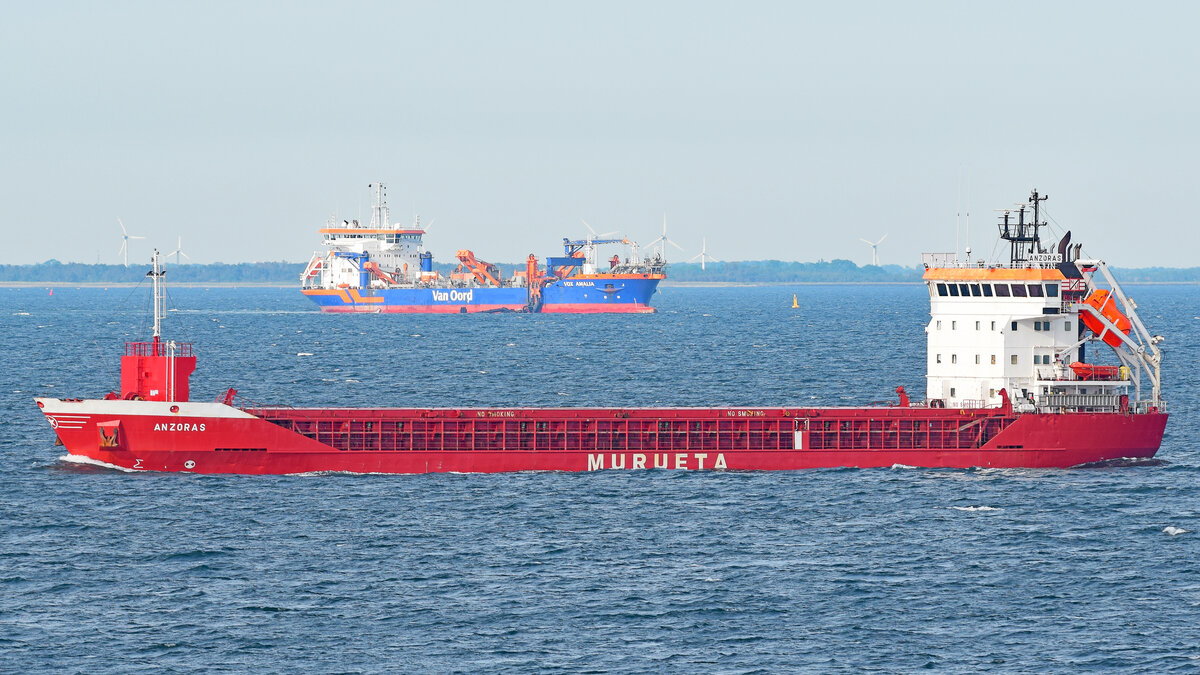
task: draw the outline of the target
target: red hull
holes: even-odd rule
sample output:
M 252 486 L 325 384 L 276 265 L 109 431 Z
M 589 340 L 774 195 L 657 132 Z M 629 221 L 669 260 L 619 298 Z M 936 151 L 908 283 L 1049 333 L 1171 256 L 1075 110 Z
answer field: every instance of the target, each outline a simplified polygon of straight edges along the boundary
M 959 410 L 917 408 L 751 409 L 310 409 L 241 410 L 223 404 L 39 399 L 39 404 L 70 454 L 128 469 L 214 473 L 276 474 L 333 471 L 399 473 L 454 472 L 566 471 L 637 468 L 767 470 L 845 467 L 995 467 L 1062 468 L 1116 459 L 1153 457 L 1160 445 L 1168 415 L 1104 413 L 1015 414 L 997 409 Z
M 543 305 L 540 311 L 544 313 L 629 313 L 645 314 L 657 312 L 653 306 L 635 303 L 624 304 L 616 303 L 557 303 Z

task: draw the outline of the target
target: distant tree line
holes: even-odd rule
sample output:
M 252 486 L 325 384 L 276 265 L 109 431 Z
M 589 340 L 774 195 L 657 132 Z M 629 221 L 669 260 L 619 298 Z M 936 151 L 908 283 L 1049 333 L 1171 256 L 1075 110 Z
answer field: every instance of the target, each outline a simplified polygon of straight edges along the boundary
M 708 263 L 703 270 L 698 263 L 671 263 L 667 270 L 668 280 L 683 282 L 772 283 L 838 282 L 879 283 L 918 282 L 923 270 L 894 265 L 861 267 L 848 260 L 809 262 L 789 262 L 773 260 Z M 145 278 L 148 266 L 71 263 L 49 260 L 43 263 L 24 265 L 0 265 L 0 282 L 107 283 L 137 283 Z M 243 283 L 298 284 L 306 263 L 280 262 L 189 264 L 175 265 L 167 262 L 167 281 L 177 283 Z M 1200 283 L 1200 268 L 1153 268 L 1116 269 L 1117 278 L 1123 282 Z M 457 263 L 435 263 L 434 268 L 445 276 L 457 267 Z M 499 264 L 506 277 L 515 269 L 524 269 L 525 264 Z
M 922 274 L 921 270 L 894 265 L 861 267 L 848 260 L 837 259 L 831 261 L 809 262 L 788 262 L 775 260 L 720 262 L 706 264 L 703 269 L 699 263 L 674 263 L 668 266 L 667 275 L 669 280 L 684 282 L 747 282 L 770 283 L 797 282 L 870 282 L 883 283 L 920 281 Z

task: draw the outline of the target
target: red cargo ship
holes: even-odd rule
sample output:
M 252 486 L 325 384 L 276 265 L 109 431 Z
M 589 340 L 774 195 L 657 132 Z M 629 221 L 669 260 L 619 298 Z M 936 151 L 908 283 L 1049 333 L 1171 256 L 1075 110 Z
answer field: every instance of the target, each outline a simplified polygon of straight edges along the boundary
M 1153 457 L 1161 444 L 1167 417 L 1160 394 L 1160 336 L 1151 336 L 1103 261 L 1081 259 L 1067 232 L 1053 254 L 1042 248 L 1037 206 L 1043 199 L 1033 192 L 1031 223 L 1024 208 L 1004 215 L 999 235 L 1012 246 L 1008 264 L 959 261 L 957 254 L 926 254 L 925 281 L 931 298 L 927 400 L 916 404 L 898 387 L 899 402 L 887 407 L 853 408 L 766 407 L 762 408 L 448 409 L 237 407 L 233 389 L 217 402 L 190 401 L 188 379 L 197 362 L 190 345 L 160 339 L 163 271 L 155 254 L 153 271 L 155 321 L 152 341 L 127 344 L 122 361 L 121 390 L 98 400 L 39 398 L 35 400 L 70 455 L 130 470 L 265 474 L 333 471 L 403 473 L 439 472 L 582 471 L 606 469 L 769 470 L 827 467 L 1066 467 L 1118 459 Z M 1106 366 L 1084 361 L 1087 344 L 1109 349 L 1120 365 Z

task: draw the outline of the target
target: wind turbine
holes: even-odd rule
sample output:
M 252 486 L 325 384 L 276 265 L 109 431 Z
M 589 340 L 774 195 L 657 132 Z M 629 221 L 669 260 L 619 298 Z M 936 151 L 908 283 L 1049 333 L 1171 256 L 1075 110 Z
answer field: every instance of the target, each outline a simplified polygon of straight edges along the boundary
M 183 252 L 181 244 L 181 236 L 179 236 L 177 244 L 177 248 L 166 256 L 168 258 L 172 255 L 176 256 L 176 265 L 180 265 L 180 256 L 189 260 L 189 262 L 191 261 L 190 256 Z
M 132 239 L 145 239 L 145 236 L 135 236 L 129 235 L 120 218 L 117 219 L 123 233 L 123 240 L 118 254 L 123 256 L 124 267 L 128 268 L 128 241 Z
M 884 241 L 888 235 L 886 233 L 878 242 L 872 242 L 862 238 L 860 240 L 872 247 L 872 260 L 871 264 L 875 266 L 879 266 L 879 260 L 877 250 L 878 245 Z
M 670 244 L 681 251 L 685 250 L 678 244 L 667 237 L 667 225 L 666 214 L 664 214 L 663 221 L 663 228 L 662 235 L 656 239 L 650 242 L 649 246 L 660 245 L 660 256 L 665 263 L 666 258 L 666 244 Z
M 689 260 L 689 263 L 699 259 L 702 267 L 702 271 L 705 270 L 705 265 L 706 261 L 716 262 L 720 262 L 719 260 L 707 254 L 706 249 L 706 238 L 702 238 L 702 249 L 700 253 Z
M 585 225 L 591 234 L 587 241 L 594 239 L 603 239 L 619 234 L 616 231 L 603 233 L 597 233 L 595 229 L 593 229 L 587 221 L 580 217 L 581 222 Z

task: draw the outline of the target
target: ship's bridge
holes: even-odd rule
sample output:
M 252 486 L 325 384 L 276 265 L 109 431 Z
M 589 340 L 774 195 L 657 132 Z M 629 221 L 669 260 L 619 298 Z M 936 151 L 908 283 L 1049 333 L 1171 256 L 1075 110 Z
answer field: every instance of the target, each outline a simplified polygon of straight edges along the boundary
M 1071 243 L 1070 231 L 1048 249 L 1042 243 L 1040 205 L 1048 198 L 1035 190 L 1030 198 L 1032 220 L 1027 219 L 1026 207 L 1004 212 L 999 227 L 1000 239 L 1010 244 L 1008 263 L 971 260 L 969 247 L 965 260 L 956 253 L 924 253 L 924 274 L 931 305 L 931 318 L 927 328 L 927 397 L 932 404 L 955 408 L 1002 404 L 1002 388 L 1021 407 L 1032 409 L 1068 409 L 1119 410 L 1160 405 L 1158 337 L 1148 335 L 1136 314 L 1136 305 L 1125 295 L 1103 261 L 1081 259 L 1081 245 Z M 1092 363 L 1087 344 L 1110 347 L 1117 364 Z M 1141 376 L 1148 376 L 1152 387 L 1149 398 L 1142 399 Z

